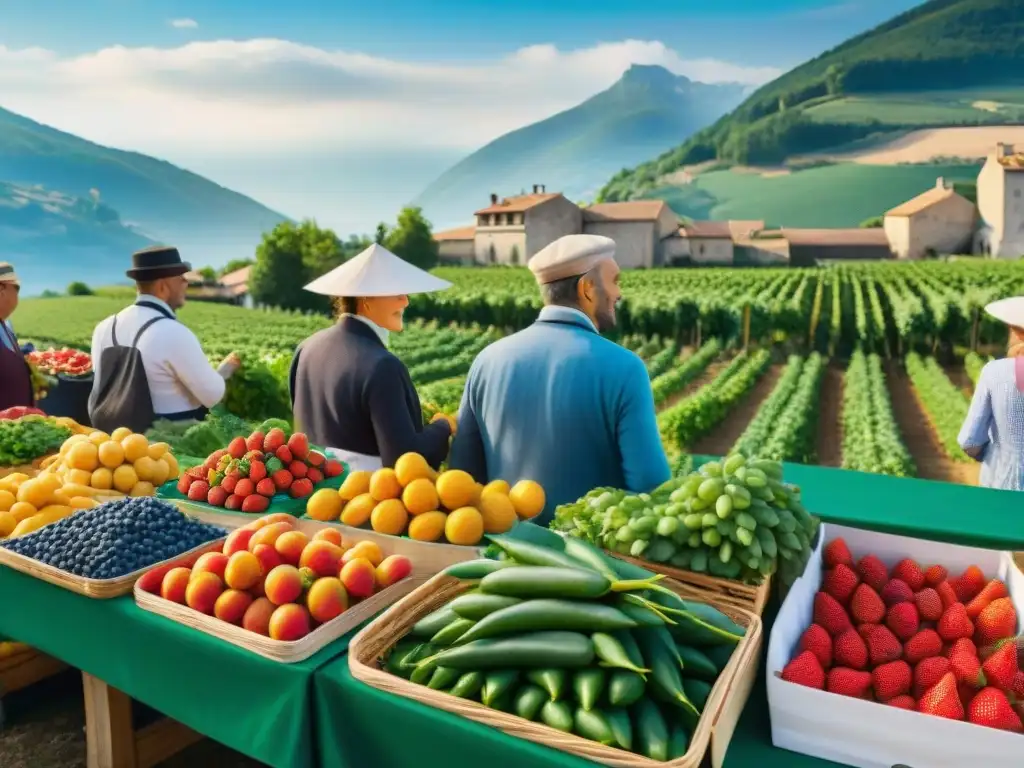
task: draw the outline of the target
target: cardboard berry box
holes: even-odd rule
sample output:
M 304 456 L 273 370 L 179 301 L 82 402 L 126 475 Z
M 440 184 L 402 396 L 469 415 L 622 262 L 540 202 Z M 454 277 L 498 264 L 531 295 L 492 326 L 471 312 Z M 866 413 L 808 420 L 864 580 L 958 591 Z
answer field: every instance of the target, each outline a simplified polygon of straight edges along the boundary
M 822 582 L 822 550 L 832 539 L 844 538 L 855 560 L 869 553 L 876 555 L 890 568 L 904 558 L 910 557 L 922 565 L 941 564 L 953 575 L 974 564 L 989 578 L 1003 579 L 1019 615 L 1024 617 L 1024 578 L 1009 553 L 953 545 L 833 525 L 822 524 L 818 546 L 812 554 L 803 576 L 792 585 L 771 630 L 766 667 L 767 691 L 774 746 L 860 768 L 958 768 L 1024 765 L 1024 735 L 947 719 L 815 689 L 782 680 L 778 675 L 795 654 L 801 635 L 812 622 L 814 598 Z

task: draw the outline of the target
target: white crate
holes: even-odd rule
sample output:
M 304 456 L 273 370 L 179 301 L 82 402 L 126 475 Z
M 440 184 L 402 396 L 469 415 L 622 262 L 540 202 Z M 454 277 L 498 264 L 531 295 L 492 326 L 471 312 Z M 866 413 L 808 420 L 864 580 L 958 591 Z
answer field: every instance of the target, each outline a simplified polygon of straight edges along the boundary
M 986 766 L 1005 768 L 1024 765 L 1024 736 L 906 710 L 817 690 L 784 681 L 777 675 L 793 657 L 801 635 L 812 622 L 814 595 L 819 591 L 822 578 L 822 547 L 836 538 L 845 539 L 855 560 L 867 554 L 875 554 L 890 568 L 903 558 L 912 558 L 924 568 L 932 564 L 944 565 L 954 578 L 972 563 L 982 569 L 986 577 L 1003 579 L 1020 616 L 1024 614 L 1024 580 L 1008 553 L 953 545 L 832 525 L 823 525 L 818 547 L 810 558 L 805 573 L 790 589 L 771 631 L 766 668 L 768 698 L 774 746 L 860 768 L 968 768 Z

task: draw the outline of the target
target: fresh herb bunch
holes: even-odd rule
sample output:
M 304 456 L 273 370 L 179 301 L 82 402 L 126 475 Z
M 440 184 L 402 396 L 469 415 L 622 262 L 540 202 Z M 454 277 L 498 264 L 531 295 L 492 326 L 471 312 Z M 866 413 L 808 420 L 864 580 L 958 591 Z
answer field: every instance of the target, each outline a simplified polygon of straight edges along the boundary
M 286 387 L 274 374 L 267 365 L 261 362 L 246 363 L 228 381 L 224 404 L 231 413 L 252 421 L 260 421 L 270 418 L 288 419 L 291 415 L 291 405 Z
M 27 463 L 57 450 L 72 434 L 71 430 L 57 425 L 53 419 L 35 416 L 30 416 L 15 420 L 0 421 L 0 466 L 14 466 Z

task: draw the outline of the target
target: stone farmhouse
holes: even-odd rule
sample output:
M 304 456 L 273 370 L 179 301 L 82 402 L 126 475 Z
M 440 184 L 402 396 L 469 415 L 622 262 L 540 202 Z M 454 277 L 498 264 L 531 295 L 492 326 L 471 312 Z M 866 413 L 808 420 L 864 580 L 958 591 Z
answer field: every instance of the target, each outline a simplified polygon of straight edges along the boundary
M 221 276 L 215 283 L 207 282 L 199 272 L 193 271 L 185 274 L 189 284 L 187 295 L 189 299 L 222 303 L 227 303 L 251 309 L 255 306 L 248 285 L 251 271 L 251 267 L 247 266 Z

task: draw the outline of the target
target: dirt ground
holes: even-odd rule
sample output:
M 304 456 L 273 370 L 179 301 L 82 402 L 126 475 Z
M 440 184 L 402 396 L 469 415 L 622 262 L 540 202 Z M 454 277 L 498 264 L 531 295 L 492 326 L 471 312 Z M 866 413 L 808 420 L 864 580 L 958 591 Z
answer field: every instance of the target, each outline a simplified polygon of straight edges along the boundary
M 726 455 L 746 428 L 757 412 L 761 404 L 773 389 L 783 369 L 782 365 L 773 365 L 765 373 L 750 392 L 729 412 L 724 420 L 707 435 L 700 439 L 691 449 L 693 454 Z
M 843 393 L 843 371 L 841 367 L 830 365 L 826 370 L 823 378 L 819 404 L 817 444 L 817 464 L 830 467 L 839 467 L 842 463 L 842 442 L 843 438 L 842 421 Z

